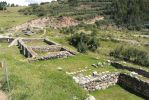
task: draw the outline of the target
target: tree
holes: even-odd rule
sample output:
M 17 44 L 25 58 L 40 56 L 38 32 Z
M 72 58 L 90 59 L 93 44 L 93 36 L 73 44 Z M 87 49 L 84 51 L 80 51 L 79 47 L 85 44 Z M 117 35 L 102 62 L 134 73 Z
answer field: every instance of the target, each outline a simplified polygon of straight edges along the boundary
M 6 10 L 7 2 L 3 2 L 5 1 L 1 2 L 0 3 L 0 10 Z
M 70 43 L 77 48 L 79 52 L 84 53 L 88 50 L 93 51 L 97 50 L 97 49 L 99 46 L 99 40 L 96 35 L 97 34 L 91 34 L 79 33 L 81 34 L 75 33 L 77 34 L 73 34 L 70 40 Z
M 78 0 L 68 0 L 69 5 L 72 6 L 77 6 L 78 4 Z
M 114 19 L 118 25 L 119 25 L 129 28 L 127 29 L 136 30 L 140 30 L 142 24 L 147 22 L 148 19 L 149 21 L 149 4 L 148 0 L 112 0 L 112 8 L 111 8 L 113 12 Z
M 15 7 L 15 6 L 14 2 L 12 5 L 11 3 L 11 7 Z

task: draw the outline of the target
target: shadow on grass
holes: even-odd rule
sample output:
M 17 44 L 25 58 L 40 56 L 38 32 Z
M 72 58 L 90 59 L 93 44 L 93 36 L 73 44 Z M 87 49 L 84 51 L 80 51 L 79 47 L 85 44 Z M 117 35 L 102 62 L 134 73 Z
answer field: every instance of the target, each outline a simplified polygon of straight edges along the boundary
M 126 86 L 119 83 L 117 84 L 124 89 L 132 94 L 136 95 L 144 99 L 145 100 L 149 100 L 149 98 L 146 97 L 136 92 L 135 92 L 130 88 L 129 88 Z

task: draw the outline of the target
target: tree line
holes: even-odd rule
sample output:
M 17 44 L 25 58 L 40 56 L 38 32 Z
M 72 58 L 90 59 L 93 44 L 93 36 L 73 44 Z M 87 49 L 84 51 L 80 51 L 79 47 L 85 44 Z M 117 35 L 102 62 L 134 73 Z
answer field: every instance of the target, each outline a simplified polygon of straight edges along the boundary
M 123 27 L 127 27 L 128 29 L 135 30 L 139 30 L 147 24 L 149 23 L 149 0 L 112 0 L 112 6 L 111 4 L 112 8 L 111 6 L 112 9 L 111 14 L 112 12 L 113 16 L 114 19 L 118 26 L 119 25 Z
M 9 7 L 16 7 L 20 5 L 16 5 L 13 3 L 14 4 L 10 4 L 4 1 L 1 1 L 0 4 L 0 10 L 6 10 L 8 6 Z

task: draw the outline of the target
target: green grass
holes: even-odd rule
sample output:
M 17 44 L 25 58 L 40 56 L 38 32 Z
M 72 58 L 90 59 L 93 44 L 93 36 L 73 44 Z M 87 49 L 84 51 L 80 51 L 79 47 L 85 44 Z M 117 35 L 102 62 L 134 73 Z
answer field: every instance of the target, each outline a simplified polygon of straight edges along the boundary
M 99 100 L 144 100 L 144 99 L 138 96 L 136 96 L 136 95 L 129 92 L 118 85 L 114 86 L 113 86 L 105 90 L 98 91 L 91 93 L 94 97 L 95 96 L 96 99 Z
M 26 22 L 36 17 L 34 16 L 30 16 L 22 15 L 17 11 L 20 9 L 25 8 L 23 7 L 8 7 L 6 11 L 2 12 L 4 11 L 0 11 L 0 28 L 3 28 L 4 31 L 7 27 L 8 28 L 21 24 Z
M 73 100 L 72 98 L 76 96 L 77 97 L 81 100 L 83 100 L 86 94 L 86 92 L 77 85 L 70 76 L 66 75 L 64 71 L 61 71 L 61 72 L 57 70 L 58 65 L 63 64 L 61 63 L 65 62 L 64 60 L 61 62 L 62 59 L 56 60 L 58 61 L 55 60 L 39 62 L 28 63 L 24 57 L 24 56 L 20 54 L 18 48 L 16 47 L 9 48 L 8 49 L 7 44 L 2 43 L 1 45 L 4 46 L 0 48 L 0 50 L 3 52 L 0 54 L 0 58 L 5 58 L 6 61 L 8 66 L 10 78 L 11 94 L 13 99 L 16 100 Z M 7 50 L 8 54 L 4 51 L 2 50 Z
M 36 40 L 34 41 L 26 42 L 26 45 L 31 46 L 49 46 L 47 43 L 41 40 Z
M 75 83 L 71 77 L 65 74 L 66 71 L 69 72 L 77 71 L 86 67 L 88 67 L 93 70 L 91 71 L 96 70 L 96 69 L 91 66 L 93 63 L 97 63 L 99 61 L 98 60 L 94 58 L 87 55 L 79 54 L 77 56 L 66 58 L 68 59 L 58 59 L 43 61 L 28 63 L 25 57 L 21 54 L 20 53 L 18 48 L 16 47 L 7 48 L 8 44 L 4 43 L 0 43 L 1 44 L 0 49 L 1 52 L 0 57 L 2 59 L 4 58 L 7 62 L 10 78 L 11 94 L 13 99 L 18 100 L 45 100 L 49 99 L 50 100 L 71 100 L 75 96 L 81 99 L 78 100 L 83 100 L 86 94 L 84 90 L 80 88 L 80 86 Z M 110 68 L 106 67 L 108 68 L 99 68 L 98 70 L 101 71 L 106 71 L 110 69 Z M 62 67 L 64 69 L 61 72 L 57 70 L 58 67 Z M 110 70 L 113 70 L 112 66 Z

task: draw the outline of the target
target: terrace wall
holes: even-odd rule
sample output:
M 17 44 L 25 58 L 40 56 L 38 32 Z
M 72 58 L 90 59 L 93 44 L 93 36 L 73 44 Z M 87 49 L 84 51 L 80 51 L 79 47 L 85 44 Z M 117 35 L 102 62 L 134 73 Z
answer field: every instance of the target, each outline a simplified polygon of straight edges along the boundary
M 22 52 L 24 56 L 29 57 L 27 58 L 36 57 L 37 55 L 29 46 L 28 48 L 26 44 L 24 44 L 24 42 L 20 39 L 18 42 L 18 46 Z
M 113 62 L 110 64 L 116 68 L 121 69 L 125 69 L 131 71 L 133 71 L 145 77 L 149 78 L 149 72 L 144 70 L 132 67 L 126 66 L 124 66 L 116 62 Z
M 120 84 L 122 86 L 126 88 L 128 88 L 132 91 L 141 95 L 144 96 L 144 97 L 149 99 L 149 82 L 147 81 L 142 80 L 144 79 L 139 79 L 138 77 L 123 73 L 96 73 L 96 74 L 92 76 L 88 75 L 90 76 L 85 76 L 81 74 L 78 75 L 73 77 L 73 79 L 77 82 L 75 83 L 79 83 L 79 85 L 89 91 L 93 91 L 98 90 L 105 89 L 116 84 Z
M 148 98 L 149 100 L 149 82 L 144 81 L 132 76 L 125 74 L 121 73 L 119 76 L 118 83 L 125 87 L 126 87 L 137 93 L 138 93 Z
M 11 43 L 14 39 L 15 38 L 11 38 L 7 37 L 7 39 L 5 36 L 4 38 L 0 38 L 0 42 L 4 42 Z

